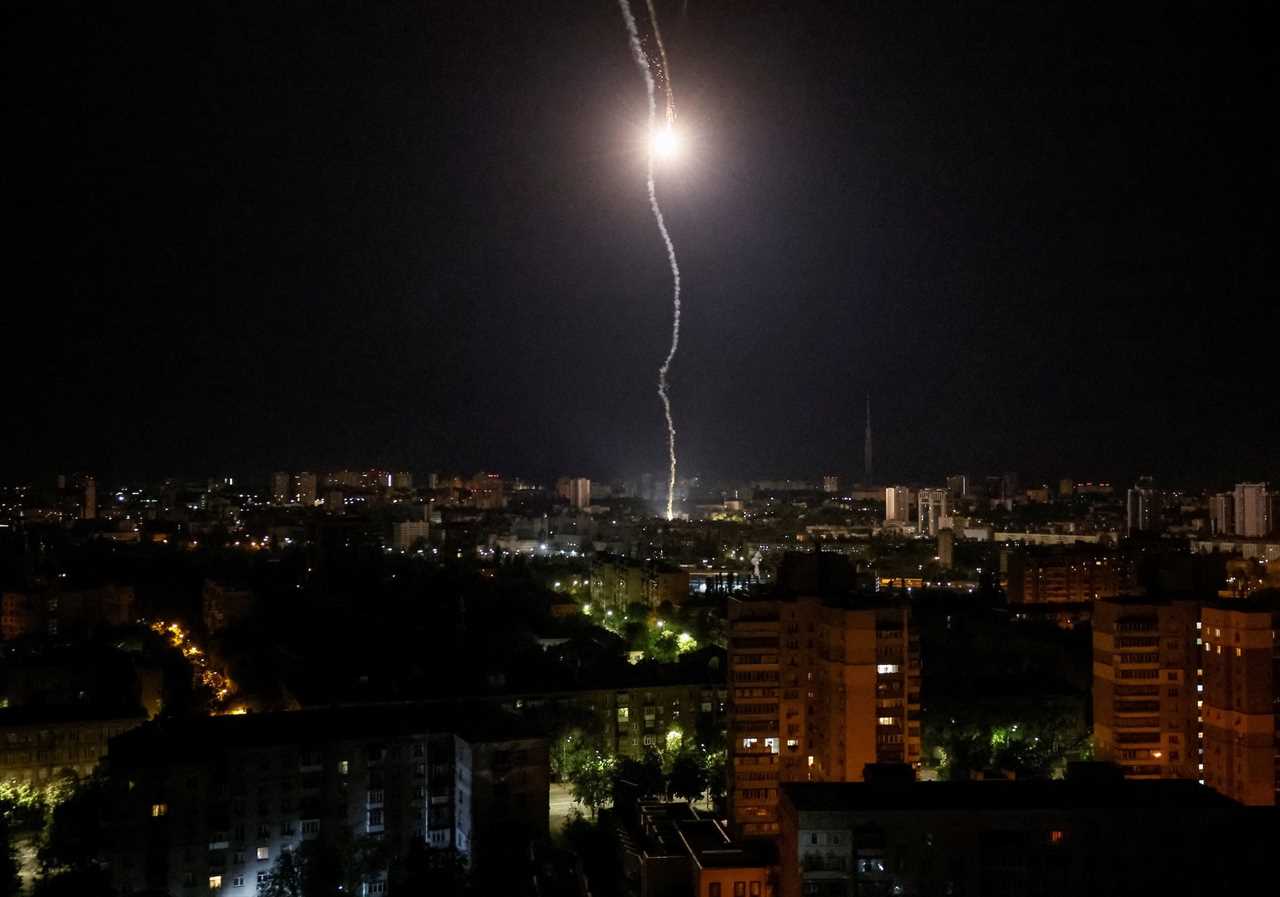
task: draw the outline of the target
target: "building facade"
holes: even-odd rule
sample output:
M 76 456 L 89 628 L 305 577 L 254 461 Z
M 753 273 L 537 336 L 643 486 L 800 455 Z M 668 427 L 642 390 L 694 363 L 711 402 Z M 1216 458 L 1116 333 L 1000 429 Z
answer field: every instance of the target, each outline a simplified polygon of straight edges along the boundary
M 885 518 L 886 524 L 893 523 L 900 525 L 906 525 L 910 520 L 910 489 L 904 486 L 895 486 L 885 488 Z
M 1210 523 L 1211 533 L 1215 536 L 1233 535 L 1235 531 L 1235 498 L 1234 493 L 1217 493 L 1210 497 L 1209 503 Z
M 1203 781 L 1221 793 L 1247 805 L 1276 806 L 1280 779 L 1280 657 L 1280 595 L 1272 590 L 1247 599 L 1214 602 L 1203 609 L 1201 618 L 1202 666 L 1204 673 L 1203 711 L 1204 751 Z
M 1198 676 L 1199 660 L 1196 642 L 1200 608 L 1193 602 L 1159 602 L 1118 598 L 1095 602 L 1092 619 L 1094 744 L 1098 759 L 1117 764 L 1128 778 L 1199 778 Z
M 592 485 L 590 479 L 581 477 L 565 477 L 557 481 L 556 487 L 557 495 L 569 503 L 571 507 L 580 510 L 586 509 L 590 505 L 592 496 Z
M 109 740 L 142 724 L 146 718 L 141 714 L 108 714 L 88 712 L 83 708 L 60 708 L 30 707 L 0 711 L 0 781 L 41 785 L 56 779 L 67 770 L 83 777 L 92 773 L 106 752 Z
M 272 472 L 270 485 L 271 503 L 278 506 L 289 504 L 293 498 L 290 474 L 286 471 Z
M 950 516 L 949 501 L 949 495 L 946 489 L 921 489 L 918 494 L 917 506 L 918 506 L 919 533 L 936 537 L 942 525 L 942 519 Z
M 1234 525 L 1234 535 L 1249 537 L 1263 537 L 1269 535 L 1273 524 L 1270 519 L 1271 505 L 1266 483 L 1240 483 L 1235 486 L 1233 497 Z
M 1137 533 L 1157 533 L 1163 528 L 1162 495 L 1150 482 L 1145 480 L 1128 490 L 1126 500 L 1126 535 L 1131 536 Z
M 136 620 L 134 591 L 131 587 L 111 585 L 99 588 L 75 590 L 53 590 L 37 593 L 7 592 L 0 596 L 0 634 L 6 640 L 32 634 L 42 634 L 54 636 L 88 632 L 99 627 L 123 626 Z
M 729 678 L 731 705 L 728 729 L 730 826 L 738 837 L 771 836 L 778 834 L 778 786 L 785 781 L 861 781 L 865 765 L 886 762 L 917 764 L 920 758 L 919 683 L 920 663 L 918 636 L 912 627 L 909 606 L 904 602 L 879 602 L 869 597 L 818 590 L 824 595 L 783 595 L 773 598 L 732 598 L 729 607 Z M 832 555 L 796 555 L 820 566 L 848 563 Z M 779 582 L 787 578 L 786 561 Z
M 401 706 L 204 718 L 142 727 L 113 742 L 103 771 L 116 794 L 104 860 L 116 888 L 125 894 L 148 888 L 174 894 L 216 891 L 237 897 L 259 895 L 282 851 L 297 850 L 304 841 L 318 841 L 323 849 L 336 851 L 341 843 L 379 842 L 381 859 L 376 868 L 359 870 L 354 894 L 389 894 L 414 841 L 467 858 L 478 872 L 546 834 L 548 789 L 546 739 L 495 735 L 466 735 L 453 723 Z
M 976 897 L 1075 897 L 1079 895 L 1211 895 L 1261 892 L 1256 876 L 1268 864 L 1277 834 L 1275 816 L 1261 817 L 1190 781 L 1081 781 L 1081 774 L 1069 770 L 1065 781 L 817 784 L 799 783 L 782 785 L 779 894 L 783 897 L 862 897 L 866 895 L 970 895 Z
M 1098 550 L 1075 546 L 1012 549 L 1002 557 L 1009 604 L 1085 603 L 1132 593 L 1137 589 L 1136 571 L 1128 559 Z

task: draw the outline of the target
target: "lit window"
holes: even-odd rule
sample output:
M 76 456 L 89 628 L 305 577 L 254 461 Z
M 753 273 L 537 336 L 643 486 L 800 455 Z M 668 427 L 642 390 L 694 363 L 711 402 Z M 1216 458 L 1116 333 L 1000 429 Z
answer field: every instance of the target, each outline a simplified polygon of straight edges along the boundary
M 349 761 L 345 760 L 341 760 L 338 764 L 338 770 L 339 774 L 344 775 L 349 774 Z
M 262 861 L 270 859 L 270 847 L 258 847 L 256 853 L 257 860 Z
M 1065 838 L 1064 832 L 1060 830 L 1052 830 L 1049 834 L 1049 842 L 1055 844 L 1059 844 L 1063 842 Z
M 882 716 L 878 718 L 878 725 L 890 726 L 896 724 L 896 718 L 892 716 Z
M 776 754 L 779 753 L 780 747 L 780 740 L 776 737 L 770 737 L 765 739 L 765 743 L 770 753 Z
M 222 875 L 210 875 L 208 879 L 208 885 L 210 890 L 220 890 L 222 887 Z
M 743 739 L 742 744 L 743 748 L 751 748 L 755 746 L 758 742 L 758 738 L 752 737 L 747 737 Z
M 156 803 L 151 806 L 151 816 L 154 818 L 163 817 L 167 815 L 167 804 L 163 803 Z

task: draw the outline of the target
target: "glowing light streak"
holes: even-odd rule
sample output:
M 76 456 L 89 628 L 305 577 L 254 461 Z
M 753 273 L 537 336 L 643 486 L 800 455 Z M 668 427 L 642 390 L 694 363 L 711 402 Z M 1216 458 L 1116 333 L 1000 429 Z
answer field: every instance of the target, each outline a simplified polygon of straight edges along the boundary
M 676 434 L 669 392 L 669 371 L 679 345 L 681 302 L 681 287 L 680 272 L 673 243 L 657 199 L 654 169 L 656 134 L 656 108 L 655 83 L 648 59 L 641 44 L 635 19 L 628 0 L 619 0 L 619 5 L 627 30 L 633 56 L 643 75 L 647 92 L 650 141 L 647 156 L 647 188 L 650 207 L 667 252 L 673 283 L 673 316 L 672 337 L 669 349 L 658 371 L 658 393 L 662 403 L 667 428 L 669 465 L 667 498 L 665 516 L 668 521 L 674 518 L 673 506 L 677 467 L 675 440 Z M 667 77 L 668 114 L 667 127 L 673 144 L 675 135 L 669 131 L 674 115 L 669 81 Z M 665 53 L 658 36 L 658 43 L 664 57 Z M 654 17 L 654 31 L 657 36 L 656 16 Z M 654 12 L 650 4 L 651 17 Z

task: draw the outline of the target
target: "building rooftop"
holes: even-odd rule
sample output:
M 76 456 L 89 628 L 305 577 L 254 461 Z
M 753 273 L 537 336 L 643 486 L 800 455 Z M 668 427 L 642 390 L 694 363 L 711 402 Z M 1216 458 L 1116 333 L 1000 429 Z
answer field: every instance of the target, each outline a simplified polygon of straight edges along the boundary
M 1102 809 L 1112 810 L 1231 809 L 1240 806 L 1210 789 L 1188 780 L 1140 781 L 1106 778 L 1088 780 L 948 782 L 879 785 L 867 783 L 785 783 L 780 787 L 784 797 L 799 811 L 864 811 L 881 813 L 910 812 L 1016 811 Z
M 679 823 L 677 827 L 679 836 L 692 859 L 701 868 L 741 868 L 767 865 L 767 861 L 756 851 L 734 843 L 715 819 L 699 819 Z
M 147 715 L 141 707 L 105 707 L 85 705 L 35 705 L 0 710 L 0 728 L 45 725 L 71 725 L 113 721 L 125 721 L 138 722 L 146 719 Z
M 1256 591 L 1243 598 L 1218 598 L 1205 602 L 1204 606 L 1219 610 L 1253 612 L 1280 612 L 1280 589 L 1268 588 Z
M 181 757 L 200 757 L 232 748 L 319 744 L 344 739 L 358 739 L 452 732 L 470 741 L 502 741 L 543 737 L 532 725 L 488 706 L 469 706 L 454 702 L 377 704 L 269 713 L 220 716 L 177 720 L 155 720 L 112 740 L 110 757 L 143 762 L 149 759 L 171 760 Z

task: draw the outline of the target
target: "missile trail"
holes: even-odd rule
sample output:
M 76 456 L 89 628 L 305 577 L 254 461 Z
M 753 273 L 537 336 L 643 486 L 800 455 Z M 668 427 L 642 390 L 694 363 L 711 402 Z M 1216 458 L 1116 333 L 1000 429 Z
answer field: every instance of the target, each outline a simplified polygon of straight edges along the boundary
M 619 5 L 627 30 L 632 54 L 643 75 L 647 92 L 650 139 L 647 157 L 647 186 L 649 202 L 658 229 L 666 249 L 673 281 L 673 322 L 671 343 L 665 358 L 658 371 L 658 393 L 662 403 L 667 428 L 669 465 L 668 485 L 665 516 L 668 521 L 674 518 L 674 494 L 677 466 L 675 442 L 676 433 L 669 394 L 669 372 L 679 344 L 681 305 L 681 280 L 674 245 L 669 233 L 656 195 L 653 136 L 656 128 L 656 107 L 655 84 L 648 58 L 641 44 L 635 18 L 628 0 L 619 0 Z M 669 78 L 667 78 L 668 128 L 674 115 Z M 649 0 L 651 17 L 654 11 Z M 657 31 L 655 17 L 654 22 L 655 36 Z M 660 36 L 657 41 L 661 48 Z
M 675 115 L 675 109 L 672 79 L 670 67 L 665 48 L 661 35 L 653 0 L 646 0 L 656 45 L 659 51 L 661 62 L 661 73 L 666 102 L 665 109 L 665 117 L 668 128 L 674 123 Z

